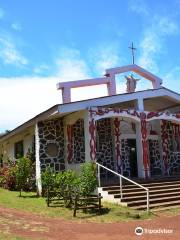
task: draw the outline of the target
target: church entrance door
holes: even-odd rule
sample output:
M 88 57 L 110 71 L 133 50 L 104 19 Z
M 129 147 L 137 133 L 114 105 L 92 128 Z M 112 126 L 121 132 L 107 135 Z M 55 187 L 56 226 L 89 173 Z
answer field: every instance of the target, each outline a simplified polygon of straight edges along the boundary
M 128 139 L 129 154 L 130 168 L 130 177 L 138 177 L 138 173 L 137 160 L 137 156 L 136 143 L 136 139 Z

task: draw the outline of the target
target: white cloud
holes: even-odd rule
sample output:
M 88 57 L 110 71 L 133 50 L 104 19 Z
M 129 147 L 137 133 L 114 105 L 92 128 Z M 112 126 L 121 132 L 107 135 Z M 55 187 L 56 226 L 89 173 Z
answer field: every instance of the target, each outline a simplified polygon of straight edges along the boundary
M 177 92 L 180 92 L 180 67 L 178 66 L 176 67 L 175 67 L 171 69 L 169 69 L 171 70 L 167 72 L 169 73 L 164 74 L 163 79 L 163 86 L 164 86 Z
M 5 12 L 4 11 L 1 7 L 0 10 L 0 19 L 3 19 L 4 17 Z
M 169 37 L 174 35 L 178 33 L 178 23 L 175 19 L 175 16 L 171 16 L 168 12 L 166 14 L 162 12 L 159 13 L 155 12 L 156 8 L 153 9 L 148 6 L 148 2 L 143 0 L 129 0 L 129 9 L 134 13 L 138 14 L 142 19 L 142 28 L 143 26 L 142 36 L 139 45 L 139 49 L 140 55 L 137 63 L 143 67 L 146 68 L 155 73 L 159 73 L 159 68 L 157 63 L 159 56 L 165 53 L 166 47 L 166 39 Z
M 40 78 L 36 77 L 32 78 L 28 77 L 21 77 L 17 78 L 0 78 L 1 87 L 0 88 L 0 94 L 1 98 L 0 105 L 0 129 L 11 129 L 22 123 L 27 120 L 28 120 L 41 112 L 54 105 L 61 102 L 61 94 L 56 89 L 56 83 L 59 81 L 55 78 Z
M 33 73 L 38 74 L 43 74 L 47 71 L 49 70 L 49 66 L 47 64 L 43 63 L 44 64 L 40 64 L 37 68 L 36 66 L 33 70 Z
M 65 48 L 61 49 L 60 53 L 57 59 L 56 58 L 57 71 L 56 75 L 58 76 L 58 82 L 71 81 L 73 81 L 87 79 L 93 78 L 91 69 L 89 68 L 87 63 L 81 56 L 79 50 L 75 49 L 72 49 Z M 107 95 L 107 91 L 105 86 L 101 85 L 103 86 L 95 86 L 87 87 L 72 89 L 71 91 L 72 97 L 72 101 L 74 101 L 93 98 Z M 97 66 L 97 62 L 94 62 L 94 68 L 96 64 Z
M 129 8 L 130 10 L 134 12 L 143 16 L 149 16 L 149 10 L 144 0 L 131 0 L 128 2 Z
M 0 57 L 2 60 L 4 64 L 10 64 L 20 66 L 27 65 L 28 63 L 28 61 L 21 53 L 17 48 L 15 44 L 9 37 L 1 35 L 0 38 Z
M 90 69 L 88 68 L 87 64 L 82 58 L 80 55 L 80 53 L 77 49 L 73 49 L 63 48 L 60 52 L 58 57 L 56 59 L 56 64 L 57 68 L 56 71 L 56 75 L 60 77 L 60 81 L 63 82 L 63 81 L 76 80 L 89 78 L 91 77 L 90 73 Z
M 22 25 L 20 23 L 16 22 L 15 22 L 11 24 L 12 29 L 16 31 L 21 31 L 22 29 Z
M 157 63 L 157 59 L 159 55 L 164 53 L 165 46 L 166 42 L 166 38 L 179 32 L 178 31 L 177 23 L 167 16 L 166 17 L 160 16 L 154 16 L 151 25 L 146 25 L 143 35 L 143 36 L 140 42 L 140 56 L 138 60 L 138 64 L 145 68 L 149 69 L 155 73 L 157 73 L 159 70 Z
M 119 55 L 120 51 L 118 44 L 114 43 L 110 43 L 112 44 L 101 44 L 101 46 L 96 48 L 92 50 L 91 48 L 90 53 L 90 58 L 93 64 L 93 65 L 95 72 L 96 72 L 101 75 L 104 73 L 105 73 L 105 69 L 106 69 L 114 67 L 119 66 L 121 62 L 121 59 Z
M 41 112 L 54 105 L 62 102 L 61 91 L 56 91 L 56 83 L 64 81 L 71 81 L 81 79 L 85 79 L 90 77 L 89 70 L 85 61 L 81 57 L 79 51 L 72 49 L 63 49 L 58 59 L 56 60 L 58 72 L 56 77 L 30 77 L 8 78 L 0 78 L 0 94 L 1 98 L 0 105 L 0 130 L 11 129 L 19 125 L 33 117 Z M 95 87 L 86 87 L 72 90 L 72 101 L 74 101 L 102 96 L 107 94 L 106 86 L 97 86 Z
M 21 77 L 17 78 L 0 78 L 1 85 L 0 90 L 1 101 L 0 102 L 0 131 L 7 129 L 12 129 L 33 117 L 43 111 L 46 110 L 56 104 L 62 103 L 62 99 L 61 92 L 56 90 L 56 85 L 59 81 L 59 78 L 55 77 L 32 77 L 34 78 L 26 77 Z M 98 86 L 99 87 L 88 87 L 76 89 L 72 89 L 72 101 L 74 101 L 96 97 L 106 95 L 106 88 Z

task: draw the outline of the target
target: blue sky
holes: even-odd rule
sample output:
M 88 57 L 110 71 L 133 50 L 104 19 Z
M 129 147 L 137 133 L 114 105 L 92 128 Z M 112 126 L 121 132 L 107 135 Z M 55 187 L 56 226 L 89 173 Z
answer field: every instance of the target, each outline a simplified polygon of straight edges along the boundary
M 13 128 L 24 121 L 53 105 L 61 102 L 60 92 L 56 91 L 56 83 L 60 81 L 64 81 L 103 76 L 104 69 L 113 67 L 131 64 L 131 55 L 128 47 L 132 41 L 137 48 L 135 60 L 135 63 L 145 68 L 163 79 L 163 85 L 176 91 L 180 91 L 180 52 L 179 48 L 180 36 L 180 1 L 176 0 L 159 1 L 131 0 L 128 1 L 116 0 L 107 1 L 103 0 L 45 0 L 33 0 L 29 1 L 17 0 L 12 1 L 8 0 L 1 0 L 0 5 L 0 93 L 1 98 L 0 105 L 0 127 L 0 131 Z M 105 93 L 104 88 L 96 88 L 93 94 L 98 96 Z M 79 99 L 84 97 L 74 90 L 74 99 Z M 119 89 L 124 89 L 123 80 L 121 79 L 118 84 Z M 146 84 L 140 83 L 141 87 L 146 87 Z M 92 92 L 89 91 L 92 97 Z

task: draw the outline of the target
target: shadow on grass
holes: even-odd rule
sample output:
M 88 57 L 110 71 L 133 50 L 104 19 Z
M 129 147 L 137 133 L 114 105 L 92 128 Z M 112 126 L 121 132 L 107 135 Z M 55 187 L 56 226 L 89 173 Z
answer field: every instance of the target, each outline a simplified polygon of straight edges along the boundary
M 133 213 L 126 211 L 128 212 L 119 212 L 114 215 L 119 216 L 123 216 L 129 219 L 141 219 L 141 214 L 139 213 Z
M 18 195 L 19 198 L 23 198 L 26 199 L 31 198 L 29 199 L 34 198 L 39 198 L 39 196 L 37 195 L 23 196 L 25 195 L 20 196 Z
M 81 219 L 88 219 L 92 218 L 96 216 L 102 216 L 109 213 L 110 209 L 108 208 L 102 208 L 100 211 L 96 209 L 92 209 L 82 210 L 84 211 L 80 210 L 77 210 L 76 217 L 74 218 Z M 79 217 L 78 214 L 81 214 Z M 83 216 L 81 215 L 84 214 Z
M 77 214 L 76 218 L 86 219 L 90 218 L 94 218 L 92 217 L 99 215 L 99 216 L 101 215 L 105 215 L 109 213 L 111 209 L 109 208 L 101 208 L 100 212 L 98 209 L 92 209 L 80 210 L 82 209 L 77 210 Z M 68 210 L 72 212 L 73 215 L 73 208 L 69 207 L 65 207 L 63 203 L 61 204 L 53 204 L 48 207 L 49 208 L 59 208 L 59 209 L 63 208 Z M 78 215 L 78 214 L 80 214 L 79 218 Z M 82 215 L 83 213 L 83 217 Z

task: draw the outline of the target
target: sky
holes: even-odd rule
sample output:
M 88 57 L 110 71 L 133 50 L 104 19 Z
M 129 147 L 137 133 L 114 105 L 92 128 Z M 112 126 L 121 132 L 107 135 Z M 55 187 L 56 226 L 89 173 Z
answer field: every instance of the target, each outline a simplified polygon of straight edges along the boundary
M 129 47 L 132 41 L 137 49 L 135 53 L 135 63 L 163 79 L 163 86 L 180 93 L 180 50 L 179 46 L 180 40 L 180 0 L 174 0 L 129 0 L 125 1 L 121 0 L 45 0 L 33 0 L 29 1 L 17 0 L 0 0 L 0 132 L 12 129 L 50 107 L 62 102 L 61 92 L 56 90 L 56 83 L 60 82 L 99 77 L 103 76 L 105 69 L 120 66 L 132 64 L 131 53 Z M 99 86 L 84 90 L 78 89 L 72 90 L 72 100 L 78 100 L 105 95 L 106 91 L 105 86 Z M 125 90 L 125 83 L 124 76 L 120 76 L 117 80 L 117 86 L 119 94 Z M 147 81 L 138 81 L 138 90 L 150 88 Z

